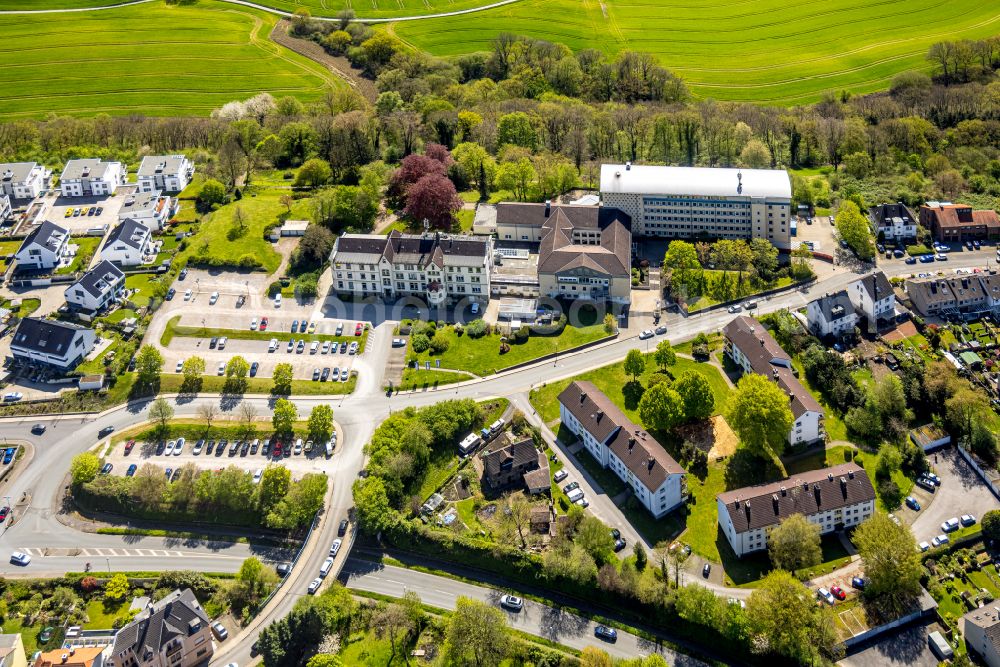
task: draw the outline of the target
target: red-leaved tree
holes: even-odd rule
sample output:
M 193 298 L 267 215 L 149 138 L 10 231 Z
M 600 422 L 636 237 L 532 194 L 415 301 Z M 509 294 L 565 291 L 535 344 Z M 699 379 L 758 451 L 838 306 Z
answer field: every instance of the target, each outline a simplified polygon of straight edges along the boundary
M 462 201 L 458 196 L 454 185 L 450 179 L 440 174 L 427 174 L 411 185 L 407 191 L 404 213 L 407 217 L 419 222 L 427 219 L 431 226 L 439 228 L 450 228 L 454 215 L 462 208 Z
M 432 174 L 446 175 L 448 166 L 454 161 L 446 147 L 436 144 L 428 144 L 425 149 L 425 154 L 412 154 L 407 156 L 402 160 L 401 165 L 392 175 L 387 191 L 387 196 L 391 205 L 398 209 L 405 206 L 408 189 L 425 175 Z

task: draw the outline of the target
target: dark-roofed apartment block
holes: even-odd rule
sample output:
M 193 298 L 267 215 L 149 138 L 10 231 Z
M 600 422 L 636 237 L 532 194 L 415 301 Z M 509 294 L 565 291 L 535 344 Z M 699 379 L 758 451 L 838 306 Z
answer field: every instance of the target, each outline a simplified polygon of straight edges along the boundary
M 584 381 L 574 381 L 558 396 L 562 424 L 581 439 L 586 449 L 602 467 L 609 468 L 632 488 L 634 495 L 655 518 L 660 518 L 684 502 L 687 497 L 686 470 L 675 461 L 655 438 L 628 418 L 615 404 L 592 383 Z
M 719 525 L 737 556 L 766 549 L 770 530 L 792 514 L 800 514 L 820 527 L 821 535 L 857 525 L 874 515 L 875 491 L 864 469 L 854 463 L 846 463 L 833 467 L 801 473 L 783 481 L 728 491 L 717 495 Z
M 330 258 L 333 269 L 333 289 L 338 293 L 357 297 L 376 296 L 391 300 L 412 295 L 433 306 L 458 303 L 463 300 L 486 302 L 490 294 L 490 242 L 488 238 L 434 233 L 419 235 L 406 235 L 394 230 L 388 236 L 359 234 L 343 234 L 336 241 Z
M 994 210 L 975 210 L 969 205 L 946 202 L 927 202 L 920 210 L 919 216 L 920 224 L 930 229 L 935 239 L 943 243 L 962 242 L 969 240 L 1000 240 L 1000 217 Z
M 208 664 L 214 653 L 209 618 L 190 589 L 174 591 L 161 600 L 140 611 L 133 621 L 118 632 L 111 650 L 110 663 L 112 667 L 191 667 Z
M 69 231 L 49 221 L 44 221 L 29 232 L 15 255 L 17 270 L 37 271 L 52 270 L 58 266 L 62 258 L 69 254 Z
M 29 365 L 45 367 L 62 372 L 67 372 L 75 368 L 94 347 L 96 337 L 93 330 L 76 325 L 57 321 L 34 318 L 25 318 L 20 321 L 11 342 L 11 354 L 15 360 Z
M 102 260 L 65 291 L 65 298 L 69 306 L 84 312 L 94 313 L 108 307 L 123 295 L 125 286 L 125 274 L 117 267 L 109 261 Z
M 823 410 L 817 401 L 799 381 L 793 371 L 791 358 L 764 327 L 756 320 L 748 316 L 738 316 L 723 329 L 726 354 L 745 372 L 752 372 L 765 376 L 778 384 L 788 397 L 794 420 L 788 438 L 792 445 L 817 441 L 824 437 Z

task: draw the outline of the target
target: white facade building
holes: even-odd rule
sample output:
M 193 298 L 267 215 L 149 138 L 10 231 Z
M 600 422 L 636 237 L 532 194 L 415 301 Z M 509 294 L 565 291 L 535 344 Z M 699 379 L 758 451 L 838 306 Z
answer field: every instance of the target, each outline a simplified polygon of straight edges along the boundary
M 5 194 L 0 194 L 0 220 L 5 220 L 11 216 L 12 212 L 12 206 L 10 196 Z
M 183 155 L 158 155 L 144 157 L 140 164 L 137 175 L 138 188 L 140 192 L 152 192 L 156 191 L 171 192 L 180 192 L 189 184 L 194 173 L 194 165 Z
M 0 163 L 0 194 L 6 194 L 12 199 L 33 199 L 48 187 L 51 176 L 51 171 L 34 162 L 20 162 L 16 163 Z
M 779 482 L 737 489 L 719 494 L 717 498 L 719 526 L 737 556 L 766 549 L 770 531 L 790 516 L 799 514 L 820 527 L 820 533 L 824 534 L 858 525 L 873 515 L 875 510 L 875 491 L 864 469 L 852 462 L 829 468 L 805 472 Z
M 853 333 L 858 321 L 858 316 L 846 290 L 841 290 L 840 292 L 826 295 L 809 303 L 807 307 L 807 320 L 811 331 L 818 336 L 832 336 L 836 337 Z
M 96 339 L 95 332 L 91 329 L 63 322 L 28 317 L 20 321 L 11 342 L 11 354 L 15 360 L 29 365 L 46 367 L 62 372 L 71 371 L 81 362 L 94 346 Z
M 905 205 L 901 203 L 883 204 L 870 207 L 868 213 L 869 220 L 876 238 L 880 233 L 887 242 L 902 241 L 915 241 L 918 233 L 918 222 L 912 211 Z
M 18 270 L 37 271 L 56 269 L 61 259 L 69 255 L 69 231 L 49 221 L 45 221 L 40 225 L 34 228 L 25 238 L 15 255 L 15 260 Z
M 561 422 L 582 441 L 587 450 L 603 468 L 609 468 L 632 489 L 634 496 L 655 518 L 659 519 L 685 502 L 688 496 L 685 469 L 679 465 L 651 435 L 634 423 L 605 395 L 590 382 L 578 381 L 570 384 L 559 396 Z
M 67 304 L 76 309 L 87 312 L 94 313 L 105 309 L 124 295 L 125 285 L 125 274 L 117 267 L 109 261 L 102 260 L 65 291 L 65 297 Z
M 162 230 L 165 224 L 175 215 L 177 208 L 177 202 L 172 197 L 163 195 L 158 191 L 140 192 L 127 196 L 118 214 L 119 221 L 123 222 L 130 218 L 139 222 L 156 231 Z
M 968 612 L 961 618 L 961 628 L 967 647 L 988 667 L 1000 667 L 1000 604 L 993 602 L 987 604 L 983 607 Z
M 738 316 L 723 329 L 726 354 L 746 373 L 753 372 L 771 379 L 788 395 L 794 420 L 788 436 L 791 445 L 806 444 L 825 438 L 823 422 L 823 408 L 795 376 L 791 358 L 759 322 L 748 316 Z
M 60 178 L 60 189 L 64 197 L 105 196 L 113 195 L 119 186 L 126 182 L 127 175 L 126 166 L 119 162 L 107 162 L 97 159 L 75 159 L 67 162 Z
M 780 249 L 791 249 L 791 183 L 786 170 L 774 170 L 686 167 L 644 166 L 626 164 L 602 164 L 600 189 L 603 206 L 617 208 L 631 216 L 633 235 L 673 238 L 766 239 Z
M 880 322 L 891 322 L 895 320 L 896 312 L 896 302 L 894 290 L 890 282 L 882 271 L 876 271 L 871 274 L 852 283 L 848 287 L 847 291 L 852 304 L 859 314 L 867 318 L 870 326 L 876 325 Z
M 135 266 L 153 261 L 155 254 L 152 249 L 152 231 L 146 226 L 132 219 L 127 219 L 110 232 L 102 247 L 100 255 L 102 260 L 113 262 L 122 266 Z

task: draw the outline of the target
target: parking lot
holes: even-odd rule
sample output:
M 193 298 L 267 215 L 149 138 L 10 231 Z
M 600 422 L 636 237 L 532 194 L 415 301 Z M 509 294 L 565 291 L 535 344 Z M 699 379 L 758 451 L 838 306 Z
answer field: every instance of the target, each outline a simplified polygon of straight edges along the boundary
M 969 465 L 961 457 L 956 449 L 952 448 L 928 455 L 933 470 L 941 478 L 941 484 L 934 494 L 918 486 L 914 486 L 912 494 L 921 505 L 921 512 L 915 512 L 905 507 L 898 510 L 898 515 L 910 524 L 916 540 L 929 542 L 933 537 L 942 533 L 941 524 L 951 518 L 970 513 L 980 520 L 986 511 L 1000 508 L 1000 503 Z
M 813 251 L 826 254 L 835 254 L 839 245 L 832 217 L 828 216 L 811 217 L 812 224 L 808 224 L 805 218 L 798 218 L 796 236 L 792 237 L 793 248 L 804 242 L 811 243 Z
M 68 230 L 73 235 L 81 234 L 92 228 L 107 226 L 109 229 L 118 224 L 118 214 L 127 195 L 134 191 L 135 185 L 118 187 L 116 195 L 110 197 L 102 196 L 75 197 L 71 198 L 48 195 L 44 200 L 48 210 L 43 217 Z M 74 209 L 80 209 L 81 215 L 73 216 Z M 70 215 L 65 215 L 68 209 Z M 100 214 L 95 213 L 100 209 Z

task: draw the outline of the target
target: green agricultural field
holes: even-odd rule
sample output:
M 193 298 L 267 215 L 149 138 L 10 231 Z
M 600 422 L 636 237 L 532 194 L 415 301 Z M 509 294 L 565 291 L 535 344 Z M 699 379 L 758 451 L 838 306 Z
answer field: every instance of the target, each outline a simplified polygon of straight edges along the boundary
M 828 0 L 822 3 L 790 3 L 784 0 L 721 2 L 717 0 L 613 0 L 574 2 L 567 0 L 522 0 L 516 3 L 470 15 L 392 24 L 389 29 L 407 43 L 437 55 L 451 55 L 488 50 L 497 33 L 510 32 L 566 44 L 574 51 L 593 47 L 610 54 L 626 49 L 655 53 L 663 65 L 683 77 L 696 97 L 793 105 L 817 100 L 825 90 L 865 93 L 886 88 L 892 76 L 900 71 L 932 67 L 924 58 L 930 44 L 945 39 L 980 38 L 996 34 L 1000 28 L 1000 6 L 979 0 L 880 0 Z
M 0 16 L 0 60 L 5 64 L 0 73 L 0 117 L 41 116 L 51 112 L 80 115 L 100 113 L 126 114 L 138 111 L 150 115 L 205 115 L 229 101 L 248 98 L 265 90 L 276 96 L 292 95 L 306 101 L 321 99 L 324 91 L 343 84 L 341 80 L 316 63 L 276 45 L 268 37 L 277 16 L 228 3 L 199 0 L 195 3 L 170 6 L 157 2 L 94 12 Z M 56 0 L 71 5 L 78 0 Z M 13 2 L 1 0 L 6 7 Z

